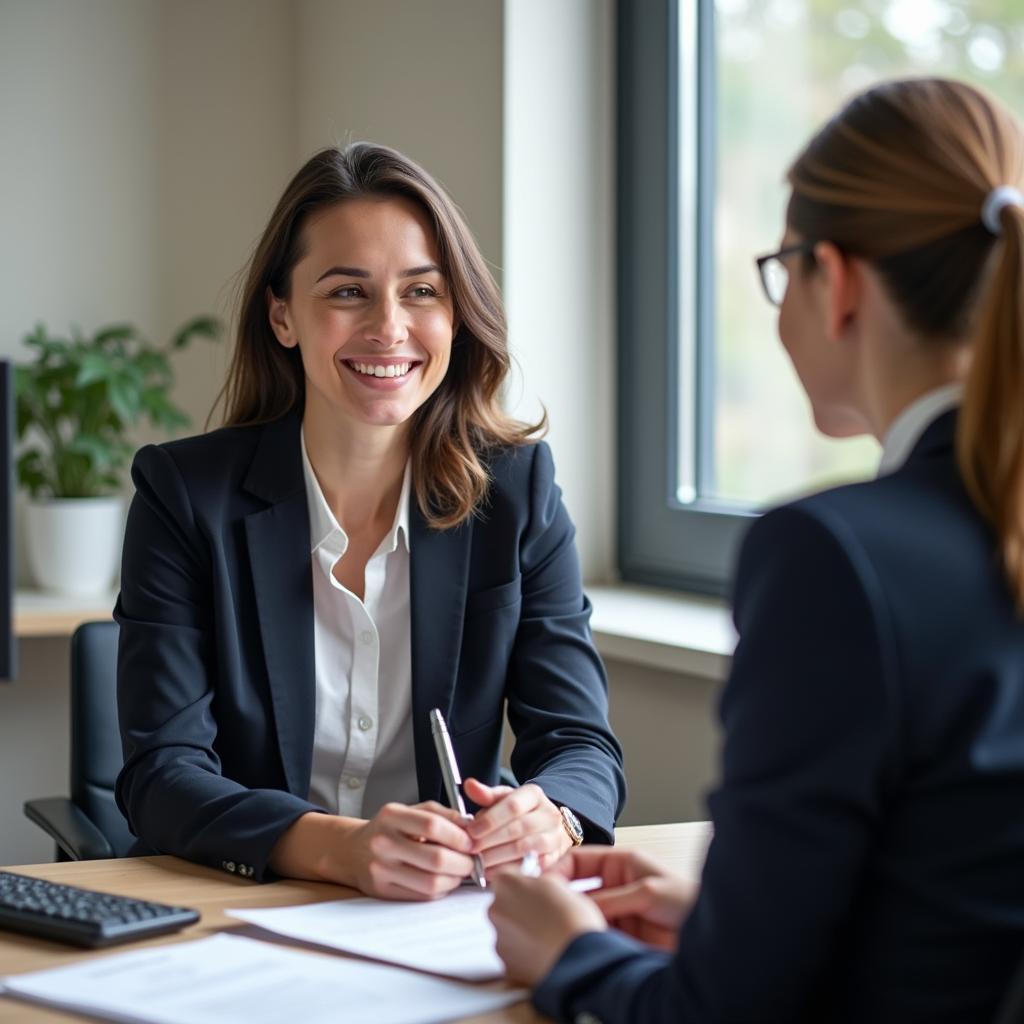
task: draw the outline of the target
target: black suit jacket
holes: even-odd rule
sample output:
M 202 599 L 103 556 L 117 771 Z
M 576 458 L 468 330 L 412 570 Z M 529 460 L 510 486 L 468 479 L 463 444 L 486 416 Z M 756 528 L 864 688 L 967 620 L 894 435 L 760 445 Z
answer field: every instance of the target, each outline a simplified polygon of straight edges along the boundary
M 263 426 L 232 428 L 139 451 L 132 469 L 136 492 L 128 518 L 116 619 L 120 625 L 118 699 L 125 763 L 116 786 L 117 803 L 144 846 L 261 879 L 275 841 L 300 815 L 317 808 L 308 801 L 315 708 L 312 577 L 308 512 L 302 471 L 298 413 Z M 537 782 L 554 802 L 574 808 L 592 839 L 608 843 L 625 794 L 621 751 L 607 723 L 606 679 L 589 631 L 590 605 L 582 592 L 573 528 L 560 499 L 549 449 L 543 443 L 501 452 L 488 462 L 493 481 L 487 505 L 477 517 L 454 530 L 429 529 L 413 499 L 410 511 L 411 647 L 415 760 L 421 799 L 444 799 L 427 716 L 432 706 L 443 709 L 463 774 L 497 782 L 505 703 L 516 740 L 511 765 L 518 779 Z
M 721 784 L 709 800 L 715 830 L 697 904 L 681 931 L 677 955 L 665 957 L 615 933 L 584 935 L 571 945 L 534 997 L 549 1015 L 564 1019 L 586 1010 L 605 1023 L 838 1022 L 989 1022 L 1024 945 L 1024 631 L 996 556 L 994 538 L 968 500 L 956 471 L 953 449 L 955 413 L 931 424 L 904 467 L 887 477 L 826 492 L 769 513 L 753 525 L 743 546 L 735 589 L 735 619 L 740 637 L 720 709 L 725 735 Z

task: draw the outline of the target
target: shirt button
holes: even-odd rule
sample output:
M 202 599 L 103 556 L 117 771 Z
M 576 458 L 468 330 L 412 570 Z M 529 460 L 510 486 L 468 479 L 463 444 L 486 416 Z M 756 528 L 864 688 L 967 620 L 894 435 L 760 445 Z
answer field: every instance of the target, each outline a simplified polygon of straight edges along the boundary
M 372 720 L 369 716 L 363 715 L 358 718 L 357 722 L 359 730 L 365 731 L 369 730 L 373 724 Z
M 364 644 L 368 645 L 372 643 L 374 638 L 372 632 L 368 630 L 363 630 L 360 634 L 360 639 Z
M 349 789 L 358 789 L 362 784 L 360 779 L 353 776 L 349 776 L 346 783 Z

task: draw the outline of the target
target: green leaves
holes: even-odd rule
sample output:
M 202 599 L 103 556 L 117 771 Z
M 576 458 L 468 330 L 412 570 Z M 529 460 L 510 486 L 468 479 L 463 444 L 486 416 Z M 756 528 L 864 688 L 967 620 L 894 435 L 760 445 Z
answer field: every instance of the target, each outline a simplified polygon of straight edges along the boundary
M 199 316 L 187 322 L 172 338 L 171 347 L 177 349 L 187 347 L 193 337 L 201 337 L 211 340 L 218 340 L 222 333 L 222 323 L 215 318 L 207 316 Z
M 189 419 L 168 397 L 174 378 L 169 356 L 174 351 L 188 347 L 194 338 L 218 340 L 223 326 L 215 317 L 201 316 L 184 323 L 164 348 L 153 347 L 130 323 L 103 326 L 89 338 L 73 326 L 70 339 L 49 336 L 42 323 L 23 339 L 34 356 L 31 362 L 15 366 L 16 423 L 18 436 L 25 444 L 17 465 L 19 481 L 35 497 L 73 497 L 102 495 L 117 489 L 120 473 L 132 452 L 125 434 L 144 419 L 166 432 L 189 426 Z

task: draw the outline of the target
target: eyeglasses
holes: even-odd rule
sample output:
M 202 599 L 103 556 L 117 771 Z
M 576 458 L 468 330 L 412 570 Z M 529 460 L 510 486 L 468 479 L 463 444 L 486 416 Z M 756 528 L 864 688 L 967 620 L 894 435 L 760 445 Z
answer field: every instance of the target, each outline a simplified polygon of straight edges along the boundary
M 756 263 L 763 289 L 768 301 L 776 307 L 780 307 L 787 291 L 789 279 L 789 271 L 782 258 L 797 253 L 806 253 L 812 251 L 818 241 L 806 241 L 785 247 L 776 252 L 758 257 Z

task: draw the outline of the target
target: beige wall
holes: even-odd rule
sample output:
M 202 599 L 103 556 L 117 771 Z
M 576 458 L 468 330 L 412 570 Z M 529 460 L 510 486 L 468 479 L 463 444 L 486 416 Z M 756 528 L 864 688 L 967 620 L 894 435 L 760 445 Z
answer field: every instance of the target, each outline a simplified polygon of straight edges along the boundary
M 54 859 L 55 848 L 42 831 L 24 817 L 21 804 L 30 799 L 69 795 L 69 698 L 68 675 L 69 644 L 67 640 L 34 639 L 20 642 L 18 681 L 13 684 L 0 684 L 0 865 L 35 863 Z
M 158 86 L 156 107 L 159 194 L 157 207 L 160 266 L 158 320 L 164 334 L 198 312 L 214 312 L 226 321 L 231 317 L 236 281 L 276 199 L 296 167 L 294 11 L 288 0 L 176 0 L 158 5 Z M 224 376 L 230 346 L 199 343 L 179 356 L 177 399 L 192 417 L 195 430 L 201 430 Z
M 41 319 L 53 330 L 66 330 L 70 321 L 87 329 L 115 317 L 152 325 L 159 306 L 158 269 L 157 126 L 153 116 L 157 95 L 157 20 L 154 0 L 93 0 L 86 4 L 57 0 L 0 0 L 0 306 L 0 355 L 11 356 L 20 352 L 22 336 Z
M 621 662 L 607 661 L 611 724 L 623 747 L 629 792 L 626 807 L 619 823 L 626 825 L 706 819 L 705 795 L 717 775 L 719 751 L 716 713 L 718 686 L 705 678 L 685 676 Z
M 502 7 L 500 0 L 381 0 L 370 3 L 353 0 L 301 0 L 296 5 L 297 66 L 296 71 L 298 154 L 303 159 L 323 146 L 366 139 L 402 150 L 440 180 L 461 208 L 483 252 L 500 278 L 502 235 Z

